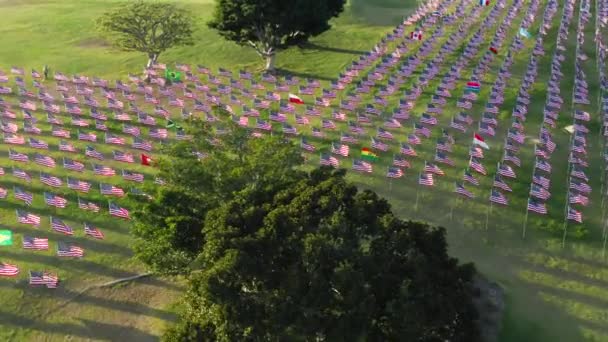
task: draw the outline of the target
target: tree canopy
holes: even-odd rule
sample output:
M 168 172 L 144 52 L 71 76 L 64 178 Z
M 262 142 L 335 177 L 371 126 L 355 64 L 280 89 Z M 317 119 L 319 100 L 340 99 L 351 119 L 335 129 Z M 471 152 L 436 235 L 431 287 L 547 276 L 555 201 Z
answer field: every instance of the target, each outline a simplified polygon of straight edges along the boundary
M 290 1 L 278 0 L 218 0 L 214 13 L 213 19 L 209 22 L 209 26 L 215 29 L 224 37 L 239 44 L 252 47 L 261 57 L 266 59 L 266 70 L 273 70 L 277 50 L 306 41 L 309 37 L 315 36 L 330 29 L 329 20 L 337 16 L 343 11 L 345 0 L 294 0 Z
M 235 128 L 222 136 L 222 144 L 213 146 L 208 143 L 213 137 L 205 124 L 195 123 L 199 132 L 191 144 L 181 143 L 171 147 L 170 157 L 160 162 L 161 174 L 168 184 L 156 192 L 153 200 L 142 205 L 135 215 L 136 254 L 159 272 L 187 274 L 189 285 L 184 297 L 180 319 L 163 337 L 168 341 L 260 341 L 275 340 L 304 341 L 479 341 L 479 334 L 476 325 L 477 313 L 473 305 L 471 281 L 475 271 L 471 264 L 459 265 L 457 260 L 448 256 L 444 229 L 399 219 L 391 211 L 389 203 L 371 191 L 360 191 L 345 179 L 345 171 L 322 168 L 306 172 L 297 170 L 302 161 L 297 147 L 280 137 L 250 138 L 248 132 Z M 194 151 L 208 153 L 200 162 Z
M 175 46 L 192 44 L 193 20 L 187 11 L 170 3 L 154 3 L 137 1 L 127 3 L 103 14 L 97 21 L 98 28 L 109 38 L 116 47 L 126 51 L 136 51 L 145 53 L 148 57 L 148 67 L 155 63 L 161 53 Z

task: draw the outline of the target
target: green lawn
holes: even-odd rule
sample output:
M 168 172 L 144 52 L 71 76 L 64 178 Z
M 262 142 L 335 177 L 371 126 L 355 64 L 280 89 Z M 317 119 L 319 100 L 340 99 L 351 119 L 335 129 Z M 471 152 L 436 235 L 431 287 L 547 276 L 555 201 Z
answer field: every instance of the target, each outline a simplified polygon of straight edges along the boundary
M 601 255 L 599 151 L 596 122 L 589 124 L 590 182 L 594 189 L 591 205 L 584 210 L 585 225 L 569 225 L 568 245 L 561 249 L 562 214 L 565 198 L 568 135 L 559 128 L 553 131 L 558 148 L 552 157 L 550 216 L 542 218 L 530 215 L 526 240 L 521 239 L 526 197 L 532 173 L 533 144 L 529 140 L 520 153 L 522 167 L 516 170 L 519 179 L 509 182 L 513 189 L 508 208 L 494 208 L 489 218 L 489 230 L 485 228 L 489 188 L 501 150 L 512 107 L 534 43 L 531 39 L 516 56 L 500 116 L 502 120 L 484 162 L 489 175 L 474 192 L 479 198 L 465 203 L 451 194 L 454 181 L 461 177 L 467 162 L 469 135 L 458 137 L 452 158 L 458 166 L 445 169 L 447 174 L 433 191 L 417 188 L 416 178 L 425 158 L 431 161 L 434 151 L 432 140 L 417 149 L 419 155 L 404 178 L 389 182 L 384 175 L 393 153 L 384 154 L 371 176 L 351 175 L 352 180 L 389 198 L 398 214 L 447 226 L 452 253 L 465 261 L 474 261 L 482 272 L 506 288 L 507 308 L 501 341 L 608 341 L 608 289 L 608 269 Z M 65 340 L 65 335 L 77 340 L 154 340 L 165 324 L 173 319 L 173 302 L 181 288 L 180 280 L 154 278 L 112 288 L 96 289 L 80 294 L 81 290 L 91 285 L 143 271 L 143 266 L 130 257 L 128 225 L 109 216 L 86 213 L 78 209 L 51 210 L 44 206 L 40 193 L 44 191 L 37 180 L 28 185 L 9 176 L 0 179 L 0 185 L 10 190 L 9 199 L 0 203 L 0 226 L 11 227 L 16 237 L 14 247 L 1 249 L 0 259 L 19 263 L 23 270 L 48 268 L 59 271 L 67 281 L 57 290 L 31 289 L 22 281 L 0 279 L 3 306 L 0 310 L 0 340 Z M 92 20 L 119 1 L 80 0 L 30 1 L 0 0 L 0 7 L 4 20 L 0 27 L 0 70 L 7 70 L 12 65 L 41 69 L 44 64 L 70 75 L 74 73 L 110 78 L 125 77 L 127 72 L 138 72 L 146 60 L 142 54 L 113 51 L 95 33 Z M 304 48 L 294 48 L 280 53 L 277 62 L 280 69 L 296 75 L 321 79 L 326 84 L 362 53 L 367 51 L 416 5 L 398 0 L 352 0 L 343 15 L 334 21 L 332 30 L 315 38 Z M 257 71 L 263 65 L 253 51 L 224 41 L 203 25 L 212 10 L 212 0 L 180 1 L 201 19 L 194 46 L 172 50 L 159 58 L 166 63 L 176 62 Z M 41 229 L 52 241 L 69 240 L 83 246 L 88 253 L 83 260 L 60 260 L 53 253 L 24 251 L 20 248 L 22 234 L 38 234 L 34 229 L 15 224 L 14 209 L 22 205 L 11 197 L 14 183 L 36 194 L 31 210 L 44 215 L 57 215 L 79 230 L 75 237 L 66 239 L 55 233 L 47 234 L 49 223 L 43 220 Z M 526 126 L 526 135 L 536 137 L 540 125 L 551 56 L 550 51 L 540 61 Z M 558 128 L 571 124 L 569 94 L 572 88 L 577 10 L 571 25 L 561 90 L 565 100 Z M 481 94 L 470 114 L 479 118 L 508 46 L 516 31 L 512 29 L 492 66 Z M 584 66 L 590 90 L 598 86 L 597 74 L 595 70 L 592 22 L 586 25 L 586 41 L 583 47 L 590 59 Z M 80 230 L 83 220 L 97 224 L 107 236 L 103 242 L 85 238 Z M 545 41 L 545 48 L 553 52 L 561 8 Z M 420 114 L 440 76 L 427 88 L 413 113 Z M 451 98 L 439 126 L 446 127 L 452 115 L 458 112 Z M 460 77 L 466 80 L 488 46 L 482 45 L 479 52 Z M 16 163 L 7 160 L 7 145 L 0 145 L 0 164 L 6 168 Z M 444 63 L 441 73 L 447 71 L 462 49 L 457 49 Z M 542 5 L 530 33 L 537 34 L 543 9 Z M 100 178 L 87 171 L 76 177 L 97 182 Z M 328 141 L 312 140 L 319 148 L 327 150 Z M 94 191 L 87 198 L 103 203 L 103 198 Z M 49 131 L 40 112 L 38 128 Z M 480 20 L 473 20 L 469 35 L 479 28 Z M 438 40 L 447 42 L 455 24 Z M 73 191 L 57 190 L 74 202 Z M 369 144 L 364 142 L 350 149 L 353 156 L 358 156 L 357 148 Z M 110 129 L 119 132 L 120 124 L 110 120 Z M 151 174 L 150 170 L 142 166 L 126 167 Z M 397 104 L 399 96 L 390 96 L 390 109 Z M 128 187 L 118 176 L 107 180 Z M 513 27 L 519 27 L 524 11 L 515 19 Z M 451 93 L 458 97 L 464 88 L 460 85 Z M 593 105 L 580 107 L 594 113 L 598 110 Z M 415 82 L 416 74 L 401 89 L 406 89 Z M 495 34 L 493 29 L 484 34 L 487 41 Z M 59 166 L 55 173 L 64 177 L 67 173 Z M 54 151 L 49 153 L 59 161 L 62 153 Z M 310 165 L 316 165 L 319 155 L 312 155 Z M 117 202 L 128 206 L 133 203 L 127 198 Z M 53 146 L 59 139 L 44 137 Z M 119 171 L 122 163 L 108 162 Z M 413 210 L 416 196 L 419 200 L 419 210 Z M 102 146 L 101 151 L 109 155 L 112 149 Z M 345 159 L 341 166 L 349 168 L 351 163 Z M 22 147 L 21 152 L 32 153 L 32 149 Z M 390 152 L 398 151 L 394 143 Z M 75 143 L 81 149 L 87 144 Z M 34 173 L 34 163 L 28 167 Z M 491 9 L 485 8 L 482 17 Z M 403 129 L 409 133 L 411 125 Z

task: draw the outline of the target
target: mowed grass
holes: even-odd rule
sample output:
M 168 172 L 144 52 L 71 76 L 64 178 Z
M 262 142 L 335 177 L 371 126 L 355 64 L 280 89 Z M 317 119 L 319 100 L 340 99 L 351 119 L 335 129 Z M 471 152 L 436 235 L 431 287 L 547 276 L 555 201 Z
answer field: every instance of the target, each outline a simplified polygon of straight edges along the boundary
M 432 191 L 417 188 L 416 178 L 424 159 L 432 160 L 434 142 L 428 141 L 417 150 L 420 155 L 404 178 L 391 183 L 383 176 L 393 154 L 384 153 L 372 176 L 350 175 L 354 181 L 389 198 L 399 214 L 446 226 L 452 252 L 465 261 L 474 261 L 480 270 L 505 287 L 508 301 L 501 341 L 608 341 L 606 307 L 608 272 L 600 254 L 599 175 L 600 159 L 595 126 L 590 123 L 590 183 L 594 188 L 591 206 L 584 211 L 585 227 L 569 225 L 571 232 L 587 230 L 587 234 L 581 238 L 570 235 L 566 249 L 560 248 L 563 204 L 565 200 L 568 135 L 558 129 L 553 132 L 559 147 L 551 159 L 554 169 L 548 219 L 530 215 L 527 239 L 521 239 L 526 197 L 531 176 L 533 145 L 528 141 L 519 155 L 524 165 L 517 170 L 518 180 L 510 183 L 514 189 L 509 208 L 494 208 L 489 218 L 489 231 L 484 231 L 490 178 L 483 180 L 479 189 L 474 189 L 478 199 L 464 203 L 451 194 L 454 181 L 460 178 L 467 159 L 469 136 L 458 136 L 455 152 L 450 155 L 457 163 Z M 78 295 L 84 287 L 111 279 L 128 276 L 143 270 L 143 266 L 130 258 L 128 225 L 104 215 L 89 215 L 75 209 L 47 214 L 59 215 L 79 230 L 74 240 L 89 252 L 84 260 L 60 260 L 53 253 L 21 252 L 20 237 L 33 231 L 22 226 L 14 229 L 16 247 L 1 250 L 2 256 L 31 269 L 58 269 L 69 281 L 59 290 L 29 289 L 25 283 L 0 280 L 3 307 L 0 311 L 0 340 L 63 340 L 68 334 L 72 339 L 133 340 L 155 340 L 165 323 L 173 319 L 171 303 L 182 286 L 173 279 L 152 279 L 116 288 L 95 290 Z M 54 70 L 111 78 L 124 78 L 127 72 L 138 72 L 146 60 L 141 54 L 117 52 L 111 49 L 93 31 L 93 20 L 117 1 L 0 1 L 0 10 L 7 14 L 0 28 L 0 69 L 7 70 L 12 64 L 41 69 L 46 62 Z M 414 5 L 395 0 L 353 0 L 331 31 L 313 39 L 306 48 L 294 48 L 280 53 L 277 67 L 299 76 L 332 79 L 360 54 L 370 49 Z M 162 62 L 176 62 L 258 71 L 262 63 L 251 50 L 224 41 L 200 24 L 195 47 L 178 48 L 160 57 Z M 533 43 L 528 41 L 524 50 L 517 54 L 500 116 L 502 120 L 484 164 L 493 176 L 495 162 L 500 159 L 501 144 Z M 526 125 L 526 135 L 536 137 L 541 120 L 551 52 L 542 58 Z M 571 24 L 568 49 L 563 68 L 562 94 L 566 102 L 560 115 L 559 129 L 571 123 L 569 95 L 573 82 L 574 46 L 578 10 Z M 471 113 L 478 120 L 509 42 L 515 34 L 513 29 L 485 81 L 482 93 Z M 597 74 L 594 70 L 593 27 L 587 24 L 584 50 L 591 59 L 584 65 L 591 90 L 597 85 Z M 84 220 L 98 224 L 107 236 L 102 242 L 83 237 L 79 223 Z M 200 18 L 208 18 L 212 7 L 210 0 L 181 2 Z M 15 227 L 14 210 L 17 204 L 10 194 L 7 208 L 1 208 L 1 226 Z M 561 11 L 554 16 L 552 29 L 545 39 L 545 48 L 553 52 Z M 439 125 L 445 127 L 452 114 L 456 113 L 455 100 L 451 98 Z M 462 84 L 487 48 L 482 44 L 480 52 L 462 73 Z M 38 194 L 33 209 L 47 212 L 41 200 L 41 189 L 34 186 L 30 190 Z M 430 96 L 427 92 L 417 102 L 416 114 L 422 113 Z M 458 52 L 448 57 L 440 75 L 457 59 Z M 541 5 L 531 32 L 536 34 L 543 9 Z M 365 141 L 351 149 L 351 155 L 358 156 L 357 147 L 369 145 Z M 4 146 L 1 152 L 3 166 L 9 166 Z M 327 150 L 328 142 L 315 141 L 317 147 Z M 416 74 L 400 90 L 406 89 L 415 82 Z M 452 32 L 451 27 L 440 40 L 445 43 Z M 80 178 L 97 180 L 89 171 Z M 425 91 L 431 92 L 438 83 L 437 78 Z M 451 93 L 457 97 L 464 90 L 460 86 Z M 398 94 L 390 99 L 391 109 L 398 101 Z M 51 243 L 62 238 L 51 232 Z M 468 32 L 473 33 L 480 25 L 475 22 Z M 419 200 L 419 210 L 413 210 L 416 196 Z M 311 156 L 311 165 L 316 165 L 319 157 Z M 491 30 L 484 35 L 488 41 L 495 31 Z M 349 168 L 351 163 L 345 159 L 341 166 Z M 48 221 L 40 229 L 48 233 Z M 11 182 L 1 184 L 12 190 Z M 513 27 L 521 21 L 522 12 Z M 110 181 L 121 182 L 117 176 Z M 91 199 L 102 201 L 92 194 Z
M 107 199 L 100 196 L 96 187 L 100 181 L 119 185 L 127 191 L 139 186 L 122 181 L 119 176 L 102 179 L 91 172 L 89 162 L 80 155 L 71 156 L 56 149 L 59 139 L 48 136 L 51 127 L 46 123 L 44 112 L 36 111 L 37 126 L 45 132 L 40 138 L 51 145 L 50 151 L 38 151 L 53 157 L 59 165 L 53 170 L 42 170 L 33 163 L 23 164 L 10 161 L 7 157 L 9 146 L 0 144 L 0 164 L 8 174 L 0 178 L 0 186 L 9 190 L 9 196 L 0 203 L 0 228 L 13 230 L 14 246 L 0 249 L 0 261 L 16 263 L 22 270 L 18 279 L 0 279 L 0 293 L 3 305 L 0 311 L 0 340 L 18 341 L 111 340 L 156 340 L 168 322 L 174 319 L 174 303 L 183 287 L 181 280 L 152 278 L 136 281 L 125 285 L 99 289 L 90 286 L 145 272 L 144 267 L 134 259 L 130 248 L 129 223 L 107 215 Z M 145 63 L 145 55 L 112 50 L 95 32 L 94 19 L 120 1 L 5 1 L 1 0 L 0 10 L 6 18 L 0 26 L 0 69 L 7 71 L 13 64 L 39 70 L 47 63 L 53 71 L 60 71 L 70 75 L 75 73 L 112 79 L 125 77 L 127 72 L 137 73 Z M 294 48 L 280 53 L 277 64 L 281 70 L 302 76 L 328 79 L 374 45 L 381 37 L 397 23 L 399 18 L 385 19 L 356 14 L 350 3 L 344 14 L 333 22 L 333 30 L 313 39 L 304 48 Z M 225 41 L 204 26 L 212 8 L 212 1 L 180 1 L 183 6 L 188 7 L 197 19 L 197 32 L 195 46 L 175 49 L 160 57 L 167 65 L 175 61 L 205 65 L 213 69 L 220 67 L 257 71 L 263 63 L 253 51 Z M 76 208 L 77 194 L 65 187 L 55 190 L 44 187 L 38 180 L 38 171 L 46 171 L 65 180 L 65 175 L 89 181 L 94 185 L 91 192 L 80 196 L 103 206 L 99 215 Z M 46 270 L 57 272 L 63 282 L 58 289 L 30 288 L 27 284 L 28 270 Z M 58 241 L 71 242 L 86 249 L 83 260 L 63 259 L 56 256 L 55 248 Z M 47 252 L 23 251 L 21 245 L 23 236 L 48 237 L 51 247 Z M 38 228 L 16 224 L 16 208 L 28 210 L 42 216 L 42 225 Z M 66 209 L 53 209 L 44 205 L 43 191 L 52 191 L 71 201 Z M 60 218 L 76 231 L 72 238 L 51 231 L 48 215 Z M 85 162 L 88 170 L 81 174 L 64 170 L 61 166 L 63 156 Z M 103 161 L 120 172 L 122 168 L 143 173 L 151 180 L 154 172 L 149 168 L 110 161 Z M 34 194 L 34 203 L 29 209 L 13 197 L 14 185 Z M 105 240 L 97 240 L 83 236 L 82 222 L 92 223 L 104 232 Z M 17 166 L 29 172 L 33 179 L 30 184 L 10 176 L 11 166 Z M 121 124 L 111 119 L 107 122 L 111 133 L 120 134 Z M 133 201 L 128 197 L 115 201 L 132 210 Z M 114 148 L 96 144 L 97 150 L 109 156 Z M 20 152 L 31 154 L 37 151 L 27 147 L 12 147 Z M 71 139 L 75 147 L 81 151 L 88 144 Z M 67 125 L 70 121 L 69 115 L 57 115 Z M 411 10 L 411 5 L 398 9 L 404 14 Z M 14 104 L 15 96 L 3 97 Z M 98 142 L 104 138 L 98 134 Z

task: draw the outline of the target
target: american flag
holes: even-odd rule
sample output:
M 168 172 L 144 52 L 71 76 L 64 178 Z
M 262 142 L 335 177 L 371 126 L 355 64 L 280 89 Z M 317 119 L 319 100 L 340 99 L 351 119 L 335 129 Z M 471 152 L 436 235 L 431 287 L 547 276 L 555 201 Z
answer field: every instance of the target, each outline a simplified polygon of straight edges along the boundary
M 354 144 L 358 143 L 358 139 L 357 138 L 352 136 L 347 133 L 341 133 L 340 141 L 344 143 L 350 144 Z
M 97 239 L 104 239 L 104 235 L 103 234 L 99 229 L 88 223 L 84 223 L 84 231 L 85 235 L 87 235 Z
M 144 113 L 139 113 L 138 116 L 138 122 L 142 124 L 152 126 L 156 125 L 156 121 L 155 118 L 148 115 Z M 138 136 L 138 134 L 129 133 L 129 132 L 124 132 L 127 133 L 133 135 Z M 124 129 L 123 128 L 123 133 L 124 131 Z
M 4 136 L 4 142 L 8 144 L 13 144 L 22 145 L 26 142 L 25 141 L 24 137 L 14 134 L 9 134 L 5 133 Z
M 491 202 L 503 205 L 508 205 L 508 200 L 503 194 L 498 191 L 494 189 L 491 190 L 490 200 Z
M 98 130 L 105 131 L 103 132 L 108 131 L 108 128 L 104 121 L 98 120 L 96 120 L 95 123 L 95 128 Z
M 307 142 L 307 140 L 303 137 L 302 137 L 300 145 L 302 149 L 303 149 L 310 152 L 314 152 L 316 149 L 317 148 L 313 145 Z
M 61 219 L 51 216 L 50 219 L 50 223 L 51 227 L 54 231 L 68 235 L 73 235 L 73 231 L 71 227 L 63 222 Z
M 159 139 L 165 139 L 168 137 L 168 133 L 167 129 L 161 128 L 152 127 L 149 131 L 149 137 Z
M 17 152 L 11 149 L 9 149 L 9 159 L 14 161 L 25 162 L 29 162 L 29 157 L 25 154 Z
M 531 211 L 540 214 L 547 214 L 547 209 L 545 205 L 545 204 L 531 198 L 529 198 L 527 207 L 528 211 Z
M 0 276 L 14 276 L 18 275 L 20 270 L 19 269 L 16 265 L 2 262 L 0 262 Z
M 380 127 L 378 127 L 377 133 L 377 137 L 380 138 L 385 139 L 392 140 L 394 137 L 392 133 Z
M 29 138 L 29 143 L 30 147 L 38 149 L 48 149 L 48 143 L 47 143 L 44 141 L 33 138 Z
M 322 128 L 327 129 L 336 129 L 337 126 L 336 125 L 333 121 L 324 119 L 322 121 Z
M 38 135 L 42 133 L 41 129 L 35 126 L 30 122 L 29 121 L 25 121 L 23 125 L 24 131 L 26 133 L 34 134 Z
M 137 137 L 133 137 L 133 141 L 132 146 L 133 148 L 138 149 L 149 151 L 153 150 L 152 149 L 152 144 L 149 142 L 144 140 Z
M 106 115 L 98 111 L 97 108 L 93 108 L 92 107 L 90 116 L 95 119 L 105 121 L 108 119 Z
M 63 161 L 63 165 L 66 169 L 78 172 L 82 172 L 84 169 L 84 164 L 74 160 L 66 158 L 64 158 Z
M 469 151 L 469 156 L 476 158 L 478 158 L 483 159 L 484 157 L 483 149 L 477 146 L 471 146 L 470 150 Z
M 585 173 L 583 168 L 575 164 L 575 165 L 572 166 L 571 175 L 573 177 L 579 178 L 587 182 L 589 181 L 589 179 Z
M 335 168 L 339 167 L 339 160 L 329 154 L 321 154 L 320 159 L 320 165 L 331 166 Z
M 519 158 L 511 152 L 509 151 L 505 151 L 503 158 L 504 161 L 508 161 L 519 167 L 521 166 L 521 162 Z
M 475 197 L 473 193 L 472 193 L 464 187 L 464 185 L 458 182 L 455 183 L 455 188 L 454 192 L 458 194 L 462 195 L 468 198 L 473 198 Z
M 19 128 L 18 127 L 17 125 L 11 122 L 6 122 L 8 123 L 1 122 L 1 129 L 3 132 L 12 134 L 17 132 Z
M 26 205 L 31 206 L 33 199 L 33 194 L 26 192 L 20 188 L 18 187 L 14 187 L 14 194 L 15 198 L 24 201 Z
M 570 192 L 568 196 L 569 198 L 569 203 L 572 204 L 580 204 L 584 206 L 587 206 L 589 203 L 589 198 L 579 193 L 574 193 Z
M 105 142 L 108 144 L 124 145 L 125 143 L 125 142 L 124 138 L 114 135 L 110 133 L 106 133 L 105 136 Z
M 98 205 L 93 202 L 86 200 L 84 200 L 79 197 L 78 198 L 78 206 L 80 209 L 93 211 L 94 212 L 99 212 L 100 208 Z
M 108 202 L 109 204 L 109 211 L 110 215 L 122 218 L 129 219 L 129 212 L 127 209 L 123 208 L 112 202 Z
M 93 170 L 96 175 L 107 176 L 112 176 L 116 175 L 116 174 L 115 170 L 108 166 L 96 164 L 93 163 L 92 166 Z
M 371 139 L 371 147 L 378 150 L 383 151 L 387 151 L 389 147 L 388 146 L 388 145 L 377 139 L 373 137 Z
M 472 158 L 474 157 L 470 158 L 469 167 L 479 173 L 486 176 L 487 172 L 485 168 L 477 158 Z
M 539 160 L 537 159 L 535 163 L 535 168 L 539 169 L 548 173 L 551 173 L 551 169 L 552 169 L 551 165 L 547 162 L 543 160 Z
M 414 123 L 414 134 L 419 135 L 421 135 L 428 138 L 431 134 L 431 131 L 426 127 L 416 123 Z
M 89 191 L 91 187 L 91 185 L 89 182 L 72 178 L 68 177 L 67 178 L 67 185 L 69 189 L 75 190 L 81 192 L 85 192 L 85 193 Z
M 62 242 L 58 242 L 57 251 L 57 256 L 62 257 L 76 257 L 80 258 L 84 256 L 84 251 L 85 250 L 80 247 Z
M 572 220 L 578 223 L 582 223 L 583 221 L 582 212 L 576 210 L 568 206 L 567 217 L 568 220 Z
M 45 192 L 44 195 L 45 203 L 50 206 L 53 206 L 59 208 L 65 208 L 68 202 L 65 198 L 62 197 L 52 193 Z
M 44 184 L 48 186 L 54 187 L 58 187 L 62 186 L 62 181 L 58 177 L 52 176 L 46 173 L 42 172 L 40 174 L 40 181 Z
M 90 145 L 87 145 L 85 151 L 85 155 L 99 160 L 103 160 L 104 158 L 103 154 L 99 153 L 101 152 L 96 151 L 94 147 Z
M 78 130 L 78 139 L 81 140 L 85 141 L 96 142 L 97 138 L 97 137 L 94 133 L 90 132 L 89 133 L 85 132 L 80 132 L 82 131 Z
M 397 167 L 391 167 L 389 166 L 387 171 L 387 175 L 385 175 L 389 178 L 401 178 L 404 174 L 401 168 Z
M 421 185 L 430 186 L 434 186 L 434 183 L 433 174 L 429 173 L 423 173 L 419 175 L 418 183 Z
M 29 174 L 23 170 L 19 168 L 13 166 L 12 171 L 13 176 L 18 178 L 26 180 L 28 182 L 32 181 L 31 180 L 31 178 Z
M 530 192 L 530 196 L 532 196 L 542 200 L 546 200 L 550 197 L 550 193 L 546 189 L 539 185 L 535 184 L 531 184 Z
M 17 220 L 19 223 L 32 225 L 37 226 L 39 226 L 41 221 L 40 217 L 34 214 L 17 209 L 16 212 Z
M 456 163 L 452 160 L 444 153 L 438 151 L 437 150 L 434 161 L 452 166 L 456 165 L 454 164 Z
M 71 135 L 69 130 L 63 129 L 59 127 L 53 127 L 52 130 L 52 136 L 63 138 L 70 138 L 70 134 Z
M 46 238 L 39 238 L 35 237 L 23 236 L 22 245 L 23 249 L 40 250 L 48 250 L 49 246 L 48 239 Z
M 297 129 L 293 126 L 287 123 L 283 123 L 282 127 L 283 131 L 284 134 L 295 135 L 297 135 L 298 134 Z
M 48 272 L 44 272 L 30 271 L 29 276 L 29 285 L 44 285 L 48 288 L 56 288 L 58 284 L 59 280 L 57 276 Z
M 271 124 L 264 120 L 260 119 L 256 119 L 256 126 L 254 126 L 258 129 L 266 130 L 268 131 L 272 129 L 272 128 Z
M 347 145 L 335 143 L 332 143 L 331 148 L 331 152 L 335 154 L 341 155 L 345 157 L 347 157 L 349 154 L 349 146 Z
M 393 160 L 393 165 L 399 167 L 406 168 L 410 168 L 411 166 L 409 162 L 405 159 L 405 157 L 398 155 L 394 155 Z
M 592 190 L 592 188 L 587 184 L 581 181 L 575 179 L 571 179 L 570 184 L 570 189 L 573 189 L 586 194 L 590 193 Z
M 120 188 L 110 184 L 104 183 L 100 183 L 100 192 L 102 195 L 117 196 L 121 197 L 124 196 L 124 190 Z
M 131 181 L 139 182 L 143 182 L 144 180 L 144 175 L 140 173 L 136 173 L 126 170 L 122 170 L 122 173 L 123 179 Z
M 425 161 L 425 163 L 424 172 L 429 173 L 431 173 L 439 175 L 445 175 L 445 172 L 442 170 L 436 165 Z
M 43 155 L 36 153 L 34 155 L 34 162 L 40 165 L 47 167 L 53 168 L 57 165 L 55 161 L 52 157 Z
M 355 159 L 353 162 L 352 169 L 356 171 L 370 173 L 374 170 L 372 170 L 372 165 L 369 163 L 361 160 Z

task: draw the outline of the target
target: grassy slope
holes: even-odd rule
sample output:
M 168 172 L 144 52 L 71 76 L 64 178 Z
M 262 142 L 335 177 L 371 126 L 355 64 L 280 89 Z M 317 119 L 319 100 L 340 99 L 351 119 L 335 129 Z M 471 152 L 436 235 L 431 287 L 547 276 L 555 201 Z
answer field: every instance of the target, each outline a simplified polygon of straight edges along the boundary
M 452 181 L 443 181 L 435 193 L 421 192 L 421 210 L 414 213 L 412 204 L 416 189 L 414 171 L 404 180 L 396 181 L 389 187 L 381 172 L 372 177 L 352 176 L 354 180 L 391 198 L 396 211 L 407 217 L 416 217 L 447 226 L 453 252 L 464 260 L 474 260 L 479 268 L 506 287 L 509 299 L 503 341 L 541 340 L 570 341 L 607 339 L 606 323 L 608 319 L 601 311 L 605 306 L 608 271 L 598 255 L 597 210 L 585 211 L 591 233 L 586 240 L 569 244 L 566 250 L 559 249 L 559 234 L 550 235 L 539 231 L 541 220 L 531 219 L 529 236 L 524 242 L 519 238 L 525 202 L 524 196 L 531 172 L 530 160 L 522 157 L 531 155 L 532 148 L 529 144 L 521 153 L 523 164 L 520 179 L 513 187 L 518 196 L 511 196 L 512 207 L 503 211 L 495 210 L 491 216 L 489 232 L 483 231 L 486 204 L 481 200 L 457 206 L 453 222 L 448 219 L 453 199 L 447 192 L 451 191 Z M 2 253 L 30 267 L 58 266 L 70 273 L 69 287 L 55 292 L 26 290 L 26 285 L 0 282 L 5 305 L 0 312 L 1 320 L 6 326 L 0 334 L 0 338 L 24 339 L 28 336 L 41 339 L 43 335 L 59 340 L 68 334 L 78 338 L 114 339 L 128 336 L 139 339 L 153 339 L 166 319 L 172 318 L 164 293 L 175 293 L 173 282 L 164 280 L 93 292 L 76 298 L 71 304 L 54 308 L 86 285 L 104 279 L 130 274 L 140 266 L 129 260 L 127 227 L 121 226 L 107 231 L 104 243 L 84 247 L 102 246 L 83 261 L 60 261 L 49 253 L 22 253 L 17 247 Z M 0 46 L 9 47 L 0 53 L 0 68 L 5 69 L 12 64 L 41 68 L 45 63 L 62 72 L 112 77 L 135 71 L 145 62 L 144 57 L 134 53 L 118 53 L 105 47 L 92 31 L 91 21 L 114 1 L 0 1 L 0 7 L 8 20 L 0 26 Z M 294 49 L 281 53 L 278 60 L 279 67 L 304 76 L 331 78 L 361 52 L 368 50 L 400 16 L 399 10 L 385 8 L 401 3 L 396 0 L 375 0 L 383 6 L 369 6 L 370 1 L 353 0 L 352 6 L 336 23 L 333 30 L 313 40 L 313 45 L 305 49 Z M 161 60 L 256 70 L 261 64 L 251 51 L 220 40 L 216 34 L 201 27 L 195 47 L 172 50 Z M 558 213 L 565 197 L 563 191 L 567 136 L 556 132 L 556 141 L 562 146 L 551 158 L 556 172 L 552 179 L 553 198 L 551 208 L 553 224 L 561 224 Z M 546 80 L 549 57 L 543 57 L 531 108 L 540 109 L 544 100 L 542 80 Z M 573 45 L 564 66 L 565 79 L 562 84 L 566 100 L 572 81 Z M 507 93 L 501 116 L 507 119 L 519 81 L 516 77 L 509 84 L 514 89 Z M 206 18 L 211 8 L 210 1 L 187 1 L 196 14 Z M 448 173 L 450 180 L 459 176 L 465 159 L 466 146 L 455 151 L 458 167 Z M 526 128 L 527 135 L 537 135 L 540 116 L 537 111 Z M 512 74 L 522 76 L 527 62 L 527 55 L 518 58 Z M 553 48 L 555 37 L 554 30 L 546 39 L 546 46 Z M 594 55 L 589 31 L 586 47 L 589 57 Z M 560 127 L 571 123 L 568 113 L 564 110 Z M 486 158 L 491 161 L 499 158 L 497 146 Z M 489 181 L 485 181 L 477 196 L 486 196 Z M 591 174 L 593 187 L 598 190 L 599 174 Z M 595 76 L 590 68 L 587 73 L 591 89 Z M 430 143 L 422 151 L 425 158 L 430 156 Z M 502 121 L 498 134 L 504 134 L 506 121 Z M 597 170 L 598 160 L 592 160 L 592 170 Z M 481 114 L 479 104 L 474 113 L 477 118 Z M 572 39 L 576 21 L 576 15 L 571 28 Z M 599 198 L 596 190 L 592 199 L 597 203 Z M 557 28 L 559 17 L 557 13 L 553 28 Z M 106 217 L 88 217 L 104 222 Z M 13 221 L 14 214 L 2 215 Z M 469 142 L 461 138 L 458 143 L 465 145 Z M 419 161 L 414 164 L 415 171 L 421 166 Z M 18 236 L 25 230 L 15 229 Z

